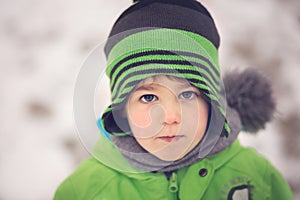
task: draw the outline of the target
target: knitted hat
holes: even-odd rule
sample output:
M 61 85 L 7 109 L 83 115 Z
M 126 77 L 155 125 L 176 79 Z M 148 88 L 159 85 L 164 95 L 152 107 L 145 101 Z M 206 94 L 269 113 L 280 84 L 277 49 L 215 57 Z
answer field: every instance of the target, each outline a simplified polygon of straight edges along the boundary
M 130 134 L 130 129 L 127 121 L 120 113 L 126 102 L 128 97 L 135 87 L 140 81 L 152 76 L 163 74 L 187 79 L 191 84 L 199 89 L 208 101 L 210 105 L 210 120 L 214 121 L 213 130 L 223 137 L 228 137 L 230 130 L 225 114 L 225 109 L 222 101 L 221 88 L 222 82 L 220 78 L 220 69 L 218 63 L 218 49 L 220 41 L 218 32 L 213 19 L 205 7 L 195 0 L 140 0 L 122 13 L 115 23 L 111 31 L 105 47 L 105 51 L 108 61 L 106 73 L 110 80 L 110 84 L 112 99 L 112 104 L 105 111 L 102 117 L 102 123 L 107 132 L 117 136 Z

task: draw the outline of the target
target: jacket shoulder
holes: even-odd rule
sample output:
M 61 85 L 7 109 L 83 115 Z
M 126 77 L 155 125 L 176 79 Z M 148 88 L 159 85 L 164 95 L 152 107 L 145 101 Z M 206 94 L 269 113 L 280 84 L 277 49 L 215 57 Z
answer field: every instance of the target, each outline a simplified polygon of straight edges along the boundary
M 238 151 L 222 168 L 222 173 L 227 174 L 233 174 L 238 178 L 231 178 L 229 182 L 237 182 L 237 180 L 244 180 L 246 185 L 247 183 L 251 187 L 252 192 L 251 196 L 255 199 L 261 199 L 262 195 L 269 199 L 293 199 L 293 195 L 287 182 L 280 173 L 272 164 L 267 158 L 260 154 L 252 148 L 239 145 L 237 147 Z
M 54 198 L 55 200 L 66 199 L 93 199 L 93 196 L 97 194 L 100 191 L 104 189 L 108 182 L 115 178 L 118 174 L 113 170 L 107 167 L 103 164 L 94 158 L 89 158 L 81 163 L 78 167 L 75 172 L 74 172 L 68 177 L 63 181 L 56 191 Z
M 249 177 L 253 177 L 256 180 L 261 180 L 264 182 L 266 181 L 268 177 L 272 175 L 276 170 L 277 173 L 277 171 L 272 165 L 268 159 L 259 153 L 254 149 L 250 147 L 246 147 L 242 146 L 239 144 L 237 147 L 238 151 L 237 152 L 231 159 L 227 161 L 225 169 L 229 169 L 230 171 L 234 171 L 234 172 L 243 174 Z

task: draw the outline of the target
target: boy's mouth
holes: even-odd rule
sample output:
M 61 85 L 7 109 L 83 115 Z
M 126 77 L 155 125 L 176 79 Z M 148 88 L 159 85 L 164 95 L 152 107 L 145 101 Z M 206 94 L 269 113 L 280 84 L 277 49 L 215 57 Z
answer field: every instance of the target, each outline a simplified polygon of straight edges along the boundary
M 169 143 L 175 141 L 176 141 L 183 137 L 182 135 L 176 135 L 172 136 L 161 136 L 157 138 L 161 140 L 162 140 Z

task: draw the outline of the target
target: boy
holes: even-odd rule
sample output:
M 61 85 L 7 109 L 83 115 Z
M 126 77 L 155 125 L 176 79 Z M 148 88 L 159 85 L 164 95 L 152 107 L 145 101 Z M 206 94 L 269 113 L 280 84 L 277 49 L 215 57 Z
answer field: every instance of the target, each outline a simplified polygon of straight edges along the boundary
M 102 133 L 95 147 L 92 158 L 82 163 L 79 167 L 58 189 L 54 199 L 179 199 L 183 200 L 198 199 L 293 199 L 292 194 L 288 186 L 276 169 L 264 158 L 251 149 L 242 147 L 236 138 L 242 127 L 247 131 L 255 132 L 271 119 L 274 107 L 269 84 L 255 72 L 249 71 L 226 78 L 225 82 L 227 99 L 226 104 L 218 62 L 219 35 L 211 15 L 199 2 L 192 0 L 144 0 L 138 2 L 126 10 L 119 18 L 114 25 L 105 49 L 108 60 L 107 75 L 109 76 L 112 96 L 112 104 L 105 111 L 98 124 Z M 254 104 L 249 108 L 249 100 Z M 254 84 L 249 88 L 249 82 Z M 248 82 L 243 82 L 245 77 Z

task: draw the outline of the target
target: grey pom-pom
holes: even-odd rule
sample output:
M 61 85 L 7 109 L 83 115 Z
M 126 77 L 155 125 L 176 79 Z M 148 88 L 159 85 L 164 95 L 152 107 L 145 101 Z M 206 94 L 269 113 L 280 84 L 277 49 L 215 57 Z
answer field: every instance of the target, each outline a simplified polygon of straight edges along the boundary
M 244 131 L 249 132 L 256 133 L 259 129 L 263 129 L 266 123 L 272 119 L 275 108 L 275 102 L 272 95 L 272 90 L 271 85 L 266 77 L 265 77 L 257 71 L 253 69 L 247 69 L 240 72 L 231 72 L 225 75 L 224 79 L 224 83 L 226 95 L 226 99 L 229 106 L 234 109 L 239 113 Z

